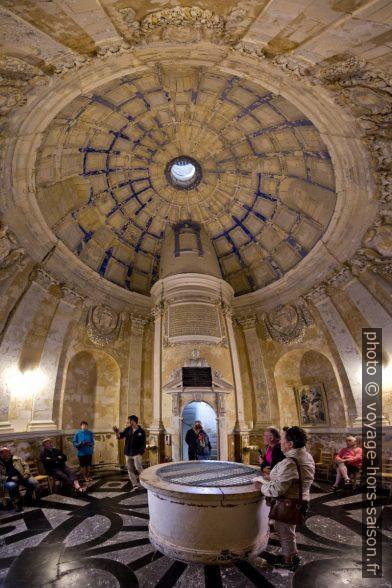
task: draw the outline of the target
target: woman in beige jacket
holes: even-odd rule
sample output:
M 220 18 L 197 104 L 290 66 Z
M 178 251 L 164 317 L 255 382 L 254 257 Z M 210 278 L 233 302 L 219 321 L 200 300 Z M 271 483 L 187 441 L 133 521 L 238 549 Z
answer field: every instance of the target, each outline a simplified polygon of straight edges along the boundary
M 300 466 L 302 481 L 302 495 L 304 501 L 310 501 L 310 488 L 314 478 L 315 470 L 315 464 L 313 458 L 306 449 L 307 436 L 304 430 L 296 426 L 291 428 L 285 427 L 281 436 L 281 449 L 286 457 L 272 469 L 269 476 L 257 477 L 255 483 L 265 497 L 281 497 L 298 499 L 299 481 L 298 471 L 294 460 L 289 458 L 296 458 Z M 274 525 L 281 544 L 283 556 L 281 566 L 290 569 L 296 569 L 299 564 L 295 532 L 297 526 L 275 520 Z

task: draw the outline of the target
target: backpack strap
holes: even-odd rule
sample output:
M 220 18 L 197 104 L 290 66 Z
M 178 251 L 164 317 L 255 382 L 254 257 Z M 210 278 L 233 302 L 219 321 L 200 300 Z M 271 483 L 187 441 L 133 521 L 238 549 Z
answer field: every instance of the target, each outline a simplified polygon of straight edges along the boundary
M 299 479 L 299 492 L 298 501 L 299 505 L 302 505 L 303 500 L 302 487 L 302 481 L 301 470 L 297 459 L 293 457 L 288 458 L 291 459 L 295 462 L 297 468 Z

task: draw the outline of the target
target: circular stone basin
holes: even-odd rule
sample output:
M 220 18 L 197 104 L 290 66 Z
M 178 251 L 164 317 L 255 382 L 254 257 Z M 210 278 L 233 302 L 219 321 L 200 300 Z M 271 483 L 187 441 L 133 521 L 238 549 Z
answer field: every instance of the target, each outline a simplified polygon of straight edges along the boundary
M 140 476 L 141 485 L 147 489 L 150 518 L 149 529 L 150 541 L 159 551 L 172 558 L 190 563 L 225 564 L 259 553 L 266 548 L 268 541 L 268 510 L 264 498 L 252 483 L 252 478 L 259 475 L 259 470 L 239 463 L 216 461 L 190 462 L 186 461 L 173 464 L 160 464 L 146 469 Z

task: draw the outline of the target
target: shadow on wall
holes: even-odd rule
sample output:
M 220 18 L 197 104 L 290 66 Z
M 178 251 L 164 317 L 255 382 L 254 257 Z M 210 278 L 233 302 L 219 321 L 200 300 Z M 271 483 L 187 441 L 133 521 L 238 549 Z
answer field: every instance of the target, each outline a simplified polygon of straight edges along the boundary
M 62 409 L 62 429 L 67 430 L 78 429 L 81 420 L 87 420 L 91 429 L 97 431 L 110 430 L 113 423 L 117 423 L 119 418 L 120 378 L 120 369 L 117 363 L 111 356 L 104 352 L 95 350 L 93 351 L 82 351 L 74 355 L 68 363 Z

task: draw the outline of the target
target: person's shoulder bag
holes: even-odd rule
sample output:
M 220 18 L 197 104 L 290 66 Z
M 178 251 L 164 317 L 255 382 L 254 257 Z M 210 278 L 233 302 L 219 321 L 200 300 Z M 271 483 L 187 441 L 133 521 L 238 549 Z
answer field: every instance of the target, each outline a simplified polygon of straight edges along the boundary
M 302 495 L 302 479 L 300 467 L 297 458 L 292 458 L 296 465 L 299 477 L 299 495 L 297 499 L 282 497 L 271 498 L 270 502 L 271 506 L 269 514 L 269 518 L 273 520 L 293 525 L 300 525 L 304 523 L 309 504 L 308 501 L 304 501 Z

